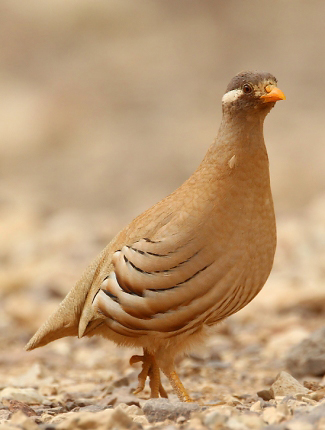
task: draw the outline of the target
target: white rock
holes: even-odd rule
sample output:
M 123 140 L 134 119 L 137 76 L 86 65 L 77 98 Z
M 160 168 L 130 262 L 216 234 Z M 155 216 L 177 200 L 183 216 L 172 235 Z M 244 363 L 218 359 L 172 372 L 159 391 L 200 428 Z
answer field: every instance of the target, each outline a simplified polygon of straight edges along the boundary
M 283 370 L 277 377 L 275 381 L 272 385 L 270 390 L 273 392 L 274 396 L 281 396 L 294 395 L 300 393 L 308 393 L 308 389 L 302 385 L 294 378 L 288 373 Z
M 273 424 L 277 424 L 285 420 L 286 419 L 286 415 L 280 410 L 274 407 L 267 407 L 263 412 L 263 418 L 266 423 L 271 425 Z
M 278 412 L 282 414 L 287 417 L 289 417 L 291 414 L 291 410 L 289 408 L 287 403 L 281 403 L 276 407 L 277 411 Z
M 144 415 L 144 413 L 142 409 L 135 405 L 128 405 L 124 403 L 120 403 L 119 406 L 120 409 L 124 411 L 127 415 L 132 416 L 140 415 Z
M 314 425 L 305 421 L 296 421 L 286 424 L 286 429 L 289 430 L 313 430 L 315 429 Z M 320 430 L 320 429 L 318 426 L 317 428 Z
M 228 405 L 233 406 L 240 405 L 242 404 L 239 399 L 229 394 L 225 394 L 227 395 L 224 395 L 222 400 L 226 402 Z
M 27 372 L 21 375 L 10 380 L 10 384 L 16 387 L 26 387 L 44 385 L 50 385 L 54 382 L 54 378 L 51 376 L 46 376 L 44 369 L 39 363 L 35 363 Z
M 46 399 L 38 393 L 35 389 L 31 388 L 23 388 L 9 387 L 5 387 L 0 393 L 0 400 L 5 399 L 10 399 L 20 401 L 29 404 L 42 404 Z
M 256 412 L 260 412 L 262 410 L 260 401 L 255 402 L 250 408 L 250 411 Z
M 318 402 L 314 400 L 308 395 L 303 395 L 300 394 L 296 395 L 296 398 L 301 401 L 315 406 L 319 403 Z
M 89 412 L 72 412 L 58 416 L 57 418 L 63 417 L 57 425 L 57 429 L 60 430 L 94 429 L 101 430 L 120 429 L 129 428 L 132 426 L 132 421 L 119 407 L 115 409 L 106 409 L 97 413 Z M 57 424 L 58 421 L 53 421 L 51 422 Z
M 212 411 L 206 415 L 204 419 L 204 423 L 207 427 L 212 428 L 217 428 L 217 426 L 221 426 L 225 424 L 228 418 L 228 417 L 218 411 Z
M 0 430 L 14 430 L 19 428 L 15 426 L 14 428 L 11 424 L 4 423 L 0 423 Z
M 249 430 L 249 427 L 248 427 L 236 417 L 230 417 L 229 420 L 228 420 L 225 428 L 232 430 Z
M 259 430 L 263 428 L 264 426 L 264 422 L 261 416 L 254 415 L 250 414 L 243 414 L 236 419 L 245 425 L 246 425 L 249 430 Z
M 147 419 L 144 415 L 140 415 L 132 417 L 134 423 L 137 423 L 143 426 L 147 426 L 149 425 L 149 421 Z
M 21 411 L 18 411 L 14 413 L 13 414 L 10 421 L 11 424 L 19 426 L 21 428 L 28 430 L 38 430 L 39 428 L 38 426 L 32 418 L 28 417 Z
M 0 409 L 0 424 L 5 421 L 9 419 L 9 417 L 11 414 L 12 413 L 8 410 L 4 409 Z

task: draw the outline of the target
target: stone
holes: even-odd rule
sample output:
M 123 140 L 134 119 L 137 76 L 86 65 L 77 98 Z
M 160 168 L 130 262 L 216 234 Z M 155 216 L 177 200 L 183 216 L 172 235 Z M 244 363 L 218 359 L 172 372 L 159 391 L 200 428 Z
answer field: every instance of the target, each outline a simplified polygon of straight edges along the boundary
M 11 412 L 7 409 L 1 409 L 0 412 L 0 423 L 4 421 L 9 419 L 9 417 L 11 414 Z
M 172 402 L 171 403 L 168 399 L 161 398 L 157 399 L 151 399 L 146 402 L 145 403 L 142 409 L 147 418 L 150 423 L 156 422 L 163 421 L 167 419 L 174 421 L 176 421 L 178 417 L 183 416 L 187 419 L 190 417 L 191 413 L 195 411 L 199 411 L 201 408 L 198 404 L 194 403 Z
M 262 415 L 264 420 L 266 423 L 271 425 L 273 424 L 277 424 L 285 420 L 286 418 L 286 416 L 284 412 L 275 407 L 268 407 L 266 408 L 265 408 Z
M 89 405 L 82 407 L 79 408 L 78 412 L 98 412 L 107 409 L 111 408 L 95 404 L 90 404 L 92 405 Z
M 13 430 L 17 429 L 18 430 L 18 427 L 11 425 L 12 424 L 2 423 L 4 424 L 0 424 L 0 430 Z
M 106 396 L 99 400 L 99 403 L 103 405 L 112 406 L 116 407 L 118 405 L 123 403 L 129 405 L 135 405 L 139 407 L 140 403 L 139 398 L 132 394 L 130 394 L 129 389 L 125 387 L 121 387 L 114 390 L 114 393 L 110 394 L 111 395 Z
M 308 338 L 303 340 L 299 343 L 290 349 L 286 357 L 286 367 L 296 376 L 310 375 L 321 376 L 325 374 L 325 327 L 324 327 L 312 333 Z
M 39 391 L 41 395 L 46 397 L 53 396 L 57 395 L 58 393 L 58 386 L 56 385 L 45 385 L 40 387 Z
M 264 427 L 264 422 L 261 416 L 255 415 L 256 414 L 251 414 L 245 413 L 247 414 L 240 415 L 237 419 L 239 422 L 246 426 L 247 429 L 254 430 L 258 430 Z
M 119 379 L 115 381 L 114 380 L 113 386 L 119 388 L 117 387 L 129 386 L 130 384 L 129 378 L 127 377 L 123 377 Z
M 308 393 L 309 390 L 301 384 L 294 378 L 288 373 L 282 370 L 276 378 L 270 389 L 271 394 L 273 394 L 273 398 L 276 396 L 281 396 L 294 395 L 300 393 Z
M 122 402 L 119 406 L 120 409 L 124 411 L 127 415 L 131 416 L 144 415 L 144 414 L 143 410 L 139 407 L 133 404 L 134 405 L 130 405 L 123 403 Z
M 226 419 L 225 423 L 218 422 L 213 426 L 208 428 L 219 430 L 227 429 L 232 430 L 259 430 L 264 427 L 265 423 L 261 417 L 255 414 L 249 413 L 246 413 L 238 415 L 232 415 Z
M 227 403 L 225 404 L 232 406 L 241 405 L 242 403 L 239 399 L 229 394 L 227 394 L 223 396 L 223 401 Z
M 296 396 L 297 400 L 299 400 L 306 403 L 316 406 L 318 402 L 312 399 L 311 398 L 309 394 L 297 394 Z
M 316 391 L 325 388 L 323 385 L 316 381 L 306 381 L 306 379 L 303 383 L 304 386 L 308 389 L 312 391 Z
M 274 398 L 274 397 L 273 393 L 269 390 L 268 389 L 264 389 L 257 392 L 257 395 L 265 401 L 268 401 Z
M 2 402 L 4 406 L 8 407 L 9 411 L 13 413 L 14 412 L 21 411 L 27 416 L 36 416 L 37 414 L 34 409 L 30 407 L 25 403 L 15 400 L 3 398 Z
M 96 413 L 88 412 L 71 412 L 67 414 L 61 414 L 65 416 L 56 427 L 57 430 L 105 430 L 129 428 L 135 428 L 133 429 L 141 428 L 139 424 L 134 423 L 130 417 L 118 407 L 115 409 L 108 409 Z
M 321 422 L 325 423 L 325 402 L 323 404 L 302 412 L 295 411 L 294 417 L 285 423 L 285 427 L 281 427 L 281 429 L 290 430 L 315 430 L 313 429 L 321 430 L 324 428 L 319 425 Z
M 42 424 L 39 426 L 39 430 L 56 430 L 56 427 L 54 425 L 48 424 Z
M 314 424 L 318 422 L 321 418 L 325 417 L 325 403 L 323 403 L 318 406 L 314 407 L 310 412 L 306 414 L 305 421 L 310 422 L 308 423 Z
M 323 417 L 318 421 L 318 425 L 317 430 L 325 430 L 325 417 Z
M 209 413 L 204 417 L 204 423 L 208 428 L 212 428 L 212 429 L 216 428 L 221 427 L 225 424 L 228 419 L 228 417 L 217 410 Z
M 13 414 L 11 418 L 10 423 L 19 425 L 19 426 L 25 430 L 38 430 L 38 426 L 34 420 L 33 418 L 27 417 L 22 411 L 18 411 Z
M 325 388 L 322 388 L 322 389 L 315 391 L 314 392 L 310 394 L 310 398 L 316 401 L 322 400 L 325 396 Z
M 248 427 L 243 423 L 239 420 L 239 417 L 233 416 L 228 419 L 228 420 L 225 428 L 231 430 L 248 430 Z M 214 427 L 217 428 L 219 427 Z
M 138 424 L 142 426 L 149 426 L 149 422 L 145 416 L 146 415 L 140 415 L 132 417 L 133 422 Z
M 54 382 L 54 378 L 51 376 L 47 376 L 45 371 L 43 367 L 38 363 L 36 363 L 32 366 L 31 366 L 27 372 L 22 374 L 19 376 L 11 379 L 10 383 L 14 386 L 24 388 L 22 387 L 27 387 L 43 385 L 50 385 Z
M 258 401 L 256 402 L 250 407 L 250 411 L 256 412 L 260 412 L 262 410 L 261 403 L 262 402 Z
M 32 388 L 25 388 L 5 387 L 0 393 L 0 400 L 4 399 L 17 400 L 17 401 L 29 404 L 42 404 L 46 399 L 38 393 L 39 392 Z
M 305 421 L 295 421 L 291 422 L 290 424 L 290 422 L 286 424 L 286 430 L 314 430 L 314 426 L 312 424 L 308 423 Z

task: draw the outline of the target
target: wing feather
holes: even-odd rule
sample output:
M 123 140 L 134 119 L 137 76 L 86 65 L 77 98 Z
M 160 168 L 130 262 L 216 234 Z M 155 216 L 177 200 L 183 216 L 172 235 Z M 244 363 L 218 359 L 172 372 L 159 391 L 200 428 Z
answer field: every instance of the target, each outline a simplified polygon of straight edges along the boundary
M 146 238 L 131 245 L 125 246 L 113 255 L 113 270 L 102 282 L 101 288 L 94 301 L 94 306 L 108 318 L 108 324 L 121 333 L 134 332 L 142 335 L 154 331 L 171 335 L 195 326 L 199 322 L 212 321 L 216 313 L 222 320 L 232 305 L 233 298 L 238 296 L 237 292 L 245 283 L 245 276 L 246 266 L 244 261 L 240 265 L 238 258 L 230 258 L 226 253 L 216 256 L 211 254 L 211 250 L 203 248 L 195 252 L 196 247 L 190 242 L 185 245 L 175 247 L 169 252 L 164 240 L 152 242 Z

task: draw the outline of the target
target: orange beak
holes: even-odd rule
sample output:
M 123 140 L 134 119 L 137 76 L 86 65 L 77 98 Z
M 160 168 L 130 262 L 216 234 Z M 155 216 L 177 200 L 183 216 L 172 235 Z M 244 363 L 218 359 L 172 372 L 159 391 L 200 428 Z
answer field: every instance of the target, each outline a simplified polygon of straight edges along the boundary
M 261 100 L 262 98 L 264 102 L 275 102 L 281 100 L 285 100 L 286 98 L 284 94 L 279 88 L 275 87 L 272 88 L 269 86 L 266 87 L 267 94 L 261 96 Z

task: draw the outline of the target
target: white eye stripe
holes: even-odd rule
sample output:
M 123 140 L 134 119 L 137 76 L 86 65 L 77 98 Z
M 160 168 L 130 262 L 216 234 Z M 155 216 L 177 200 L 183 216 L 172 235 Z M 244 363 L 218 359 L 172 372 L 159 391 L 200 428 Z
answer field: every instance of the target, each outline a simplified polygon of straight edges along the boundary
M 243 91 L 240 89 L 237 89 L 229 91 L 227 93 L 226 92 L 222 98 L 222 103 L 229 103 L 233 102 L 239 98 L 239 97 L 243 95 Z

